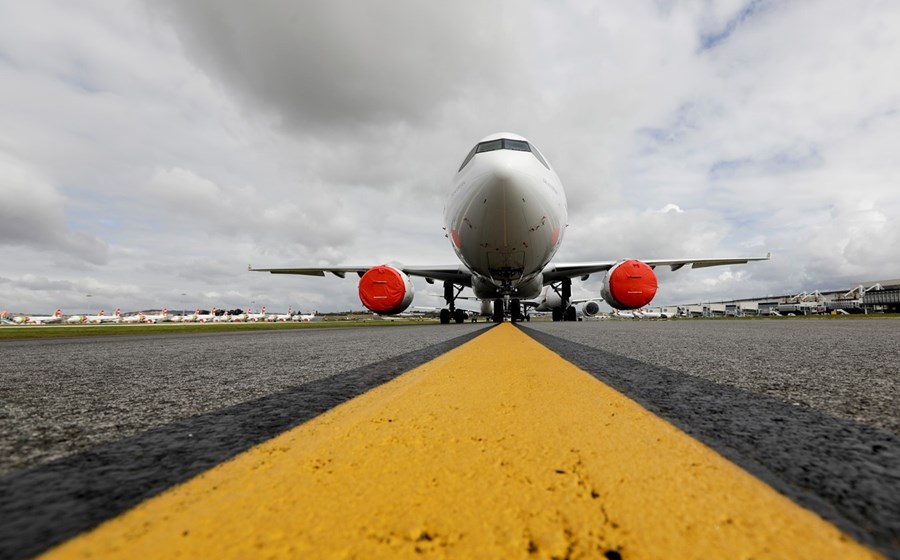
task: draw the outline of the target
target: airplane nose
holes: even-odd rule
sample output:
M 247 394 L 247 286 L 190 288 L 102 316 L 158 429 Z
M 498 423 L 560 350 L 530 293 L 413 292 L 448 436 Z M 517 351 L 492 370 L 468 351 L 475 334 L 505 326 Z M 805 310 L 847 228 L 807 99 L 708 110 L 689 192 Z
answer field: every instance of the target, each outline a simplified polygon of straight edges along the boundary
M 506 184 L 510 183 L 515 179 L 516 173 L 511 165 L 505 162 L 498 162 L 491 170 L 491 176 L 494 182 L 498 184 Z

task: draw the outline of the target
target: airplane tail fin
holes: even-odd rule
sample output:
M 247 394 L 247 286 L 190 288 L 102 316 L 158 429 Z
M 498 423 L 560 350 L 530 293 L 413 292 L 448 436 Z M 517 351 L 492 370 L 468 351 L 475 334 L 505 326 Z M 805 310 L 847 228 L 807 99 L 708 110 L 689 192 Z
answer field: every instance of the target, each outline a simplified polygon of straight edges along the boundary
M 121 310 L 120 308 L 116 308 L 115 312 L 115 316 L 118 317 L 122 316 L 121 315 Z
M 55 312 L 53 317 L 60 318 L 62 314 L 61 309 L 58 308 Z M 4 313 L 5 315 L 5 310 Z

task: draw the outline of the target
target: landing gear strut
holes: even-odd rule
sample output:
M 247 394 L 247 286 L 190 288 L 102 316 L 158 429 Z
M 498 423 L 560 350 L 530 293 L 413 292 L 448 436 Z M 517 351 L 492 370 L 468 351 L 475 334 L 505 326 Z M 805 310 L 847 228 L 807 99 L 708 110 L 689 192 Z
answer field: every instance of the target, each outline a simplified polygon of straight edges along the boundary
M 552 310 L 552 317 L 553 321 L 575 321 L 577 320 L 575 307 L 570 305 L 571 295 L 571 279 L 566 278 L 562 280 L 558 284 L 552 284 L 551 288 L 560 296 L 561 306 Z
M 463 286 L 456 286 L 452 281 L 444 281 L 444 298 L 448 308 L 440 310 L 440 324 L 449 324 L 452 320 L 458 324 L 463 323 L 466 318 L 466 314 L 464 310 L 456 309 L 455 305 L 455 301 L 464 288 Z

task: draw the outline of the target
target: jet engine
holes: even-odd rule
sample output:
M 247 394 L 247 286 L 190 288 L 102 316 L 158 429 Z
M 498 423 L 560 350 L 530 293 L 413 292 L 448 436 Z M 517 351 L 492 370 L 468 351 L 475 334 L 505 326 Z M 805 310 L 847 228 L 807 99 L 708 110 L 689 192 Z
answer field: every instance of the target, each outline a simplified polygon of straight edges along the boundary
M 582 312 L 585 317 L 594 317 L 598 315 L 600 311 L 600 307 L 597 301 L 589 300 L 591 301 L 584 302 L 582 306 Z
M 401 313 L 409 307 L 414 297 L 414 287 L 407 275 L 397 268 L 387 265 L 381 265 L 370 268 L 361 278 L 358 289 L 361 302 L 368 309 L 379 314 L 388 315 Z
M 650 266 L 638 260 L 626 260 L 618 263 L 609 269 L 602 283 L 601 294 L 605 301 L 612 307 L 619 310 L 637 309 L 649 304 L 656 294 L 658 285 L 655 274 Z

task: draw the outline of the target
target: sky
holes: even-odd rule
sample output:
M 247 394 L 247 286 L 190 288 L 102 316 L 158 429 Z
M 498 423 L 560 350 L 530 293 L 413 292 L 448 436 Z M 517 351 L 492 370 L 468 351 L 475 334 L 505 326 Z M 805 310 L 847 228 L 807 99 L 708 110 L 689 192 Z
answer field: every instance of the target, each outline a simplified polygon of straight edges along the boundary
M 507 130 L 528 137 L 554 166 L 568 195 L 569 225 L 556 261 L 774 255 L 769 262 L 700 270 L 660 271 L 656 304 L 664 305 L 855 287 L 860 282 L 900 277 L 900 74 L 900 3 L 892 1 L 654 0 L 581 2 L 372 0 L 368 1 L 113 0 L 0 2 L 0 306 L 11 311 L 82 313 L 107 309 L 255 308 L 333 311 L 361 309 L 354 277 L 299 277 L 247 272 L 247 265 L 270 267 L 383 264 L 435 265 L 458 262 L 442 229 L 442 213 L 452 177 L 471 146 L 490 133 Z M 416 305 L 440 305 L 439 288 L 416 279 Z M 575 297 L 599 295 L 602 273 L 572 284 Z

